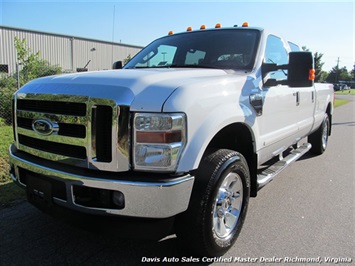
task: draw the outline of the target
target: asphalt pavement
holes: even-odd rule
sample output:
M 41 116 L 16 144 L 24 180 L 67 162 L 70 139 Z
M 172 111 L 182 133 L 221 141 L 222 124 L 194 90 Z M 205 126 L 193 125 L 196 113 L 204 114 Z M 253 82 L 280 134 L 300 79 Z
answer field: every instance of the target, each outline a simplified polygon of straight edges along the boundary
M 56 219 L 43 213 L 25 201 L 10 207 L 0 209 L 0 265 L 136 265 L 141 265 L 150 262 L 168 260 L 178 262 L 197 260 L 202 263 L 221 265 L 272 265 L 276 264 L 309 265 L 323 264 L 354 265 L 355 253 L 354 235 L 355 215 L 354 209 L 355 203 L 355 171 L 354 162 L 355 140 L 355 100 L 334 110 L 333 130 L 326 153 L 321 156 L 313 157 L 307 154 L 283 172 L 259 192 L 258 197 L 251 199 L 244 227 L 236 243 L 231 250 L 222 257 L 212 258 L 198 258 L 190 257 L 178 248 L 176 239 L 174 235 L 159 241 L 123 238 L 121 232 L 124 231 L 128 237 L 135 234 L 137 230 L 145 230 L 132 225 L 129 229 L 123 228 L 112 220 L 108 223 L 103 217 L 99 219 L 91 217 Z

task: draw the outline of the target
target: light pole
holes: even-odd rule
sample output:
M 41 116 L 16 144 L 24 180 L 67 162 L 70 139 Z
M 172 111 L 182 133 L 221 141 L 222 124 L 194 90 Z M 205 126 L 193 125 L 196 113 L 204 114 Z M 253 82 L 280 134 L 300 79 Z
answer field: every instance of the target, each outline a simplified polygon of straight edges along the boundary
M 94 61 L 94 68 L 96 63 L 97 65 L 96 59 L 95 61 L 93 60 L 94 58 L 93 59 L 94 55 L 93 54 L 96 50 L 96 48 L 94 47 L 90 49 L 91 54 L 92 52 L 91 59 Z

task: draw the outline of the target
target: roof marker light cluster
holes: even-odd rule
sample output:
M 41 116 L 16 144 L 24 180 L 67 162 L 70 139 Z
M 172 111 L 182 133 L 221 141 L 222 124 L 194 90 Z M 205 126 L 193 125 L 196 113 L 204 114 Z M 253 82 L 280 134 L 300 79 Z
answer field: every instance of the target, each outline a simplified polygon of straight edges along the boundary
M 249 27 L 249 23 L 248 22 L 244 22 L 242 25 L 242 27 Z M 221 28 L 221 24 L 219 23 L 218 22 L 215 26 L 216 29 Z M 206 25 L 201 25 L 200 28 L 200 30 L 204 30 L 206 29 Z M 193 31 L 192 27 L 189 26 L 186 31 Z M 171 29 L 168 33 L 168 35 L 173 35 L 174 33 Z M 237 25 L 233 26 L 236 27 L 237 27 Z

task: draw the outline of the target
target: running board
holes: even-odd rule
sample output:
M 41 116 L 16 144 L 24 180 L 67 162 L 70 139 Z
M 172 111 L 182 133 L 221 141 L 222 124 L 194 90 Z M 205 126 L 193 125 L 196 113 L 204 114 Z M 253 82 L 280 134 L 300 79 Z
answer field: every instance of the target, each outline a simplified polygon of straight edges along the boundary
M 273 178 L 298 159 L 311 149 L 311 147 L 312 147 L 310 143 L 304 143 L 304 144 L 296 149 L 291 151 L 290 154 L 281 160 L 272 165 L 268 168 L 264 170 L 259 174 L 257 175 L 257 179 L 258 189 L 259 189 L 263 187 L 273 180 Z

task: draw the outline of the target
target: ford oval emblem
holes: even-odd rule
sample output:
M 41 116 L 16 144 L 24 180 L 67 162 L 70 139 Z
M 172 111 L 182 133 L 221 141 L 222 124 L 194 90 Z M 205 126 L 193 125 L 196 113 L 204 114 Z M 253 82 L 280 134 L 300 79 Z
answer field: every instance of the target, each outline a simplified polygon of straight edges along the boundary
M 37 133 L 41 135 L 49 135 L 53 133 L 53 132 L 57 132 L 59 129 L 58 124 L 44 119 L 39 119 L 32 122 L 32 129 Z

